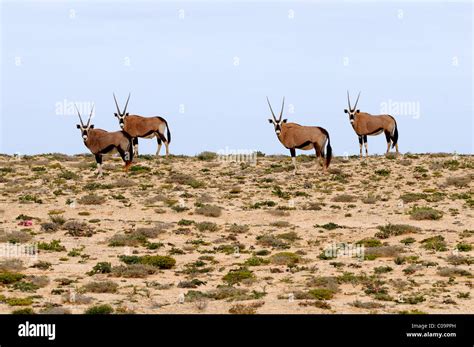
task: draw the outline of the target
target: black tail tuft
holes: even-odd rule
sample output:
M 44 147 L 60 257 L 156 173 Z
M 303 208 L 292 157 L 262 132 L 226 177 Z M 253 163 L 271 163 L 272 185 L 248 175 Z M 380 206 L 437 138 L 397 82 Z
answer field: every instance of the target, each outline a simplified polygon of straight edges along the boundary
M 332 156 L 332 148 L 330 144 L 330 139 L 328 134 L 327 140 L 328 139 L 327 147 L 326 164 L 326 168 L 328 168 L 330 164 Z
M 168 123 L 165 121 L 167 129 L 167 137 L 168 145 L 171 141 L 171 135 Z
M 394 118 L 395 124 L 395 128 L 394 133 L 392 139 L 392 148 L 394 148 L 398 141 L 398 127 L 396 122 Z
M 320 130 L 325 134 L 327 138 L 326 155 L 326 168 L 328 168 L 330 164 L 332 157 L 332 148 L 330 144 L 330 138 L 329 134 L 326 129 L 319 127 Z

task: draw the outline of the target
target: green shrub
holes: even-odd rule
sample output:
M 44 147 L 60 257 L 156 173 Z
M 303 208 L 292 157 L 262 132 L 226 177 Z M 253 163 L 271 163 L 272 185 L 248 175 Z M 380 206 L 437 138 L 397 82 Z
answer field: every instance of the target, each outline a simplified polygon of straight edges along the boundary
M 60 244 L 60 240 L 53 240 L 49 243 L 45 242 L 39 242 L 38 245 L 38 249 L 41 250 L 53 251 L 58 252 L 64 251 L 67 249 L 62 245 Z
M 104 305 L 99 305 L 93 306 L 89 308 L 85 311 L 85 314 L 111 314 L 115 311 L 114 310 L 111 305 L 106 304 L 102 304 Z
M 253 257 L 247 259 L 244 264 L 247 266 L 258 266 L 265 265 L 269 264 L 270 261 L 267 259 L 262 258 L 257 256 L 253 256 Z
M 137 264 L 150 265 L 156 267 L 160 269 L 170 269 L 176 264 L 176 260 L 174 258 L 167 256 L 152 255 L 138 256 L 129 256 L 123 255 L 118 258 L 123 262 L 127 264 Z
M 447 250 L 447 246 L 443 236 L 438 235 L 433 237 L 427 238 L 419 242 L 422 244 L 422 247 L 428 250 L 441 251 L 445 251 Z
M 118 288 L 118 284 L 112 281 L 93 281 L 95 282 L 90 282 L 83 286 L 83 288 L 86 292 L 101 293 L 116 293 Z
M 239 283 L 245 280 L 252 280 L 256 277 L 255 276 L 252 271 L 251 271 L 246 268 L 239 268 L 241 269 L 231 270 L 223 277 L 224 281 L 231 285 Z
M 214 205 L 202 205 L 195 210 L 196 213 L 199 214 L 209 217 L 219 217 L 222 213 L 222 208 L 219 207 Z
M 203 151 L 197 155 L 197 158 L 202 161 L 209 161 L 213 160 L 217 158 L 217 154 L 213 152 L 207 151 Z
M 362 245 L 366 247 L 378 247 L 382 245 L 381 241 L 377 239 L 373 238 L 365 238 L 355 243 Z
M 290 252 L 281 252 L 273 255 L 272 255 L 270 259 L 273 264 L 280 265 L 294 266 L 299 262 L 300 262 L 301 258 L 298 254 Z
M 456 246 L 457 249 L 462 252 L 468 252 L 472 250 L 472 245 L 468 243 L 458 243 Z
M 315 299 L 322 300 L 328 300 L 332 298 L 333 298 L 334 293 L 332 290 L 324 288 L 315 288 L 317 289 L 312 289 L 308 291 L 309 296 Z
M 201 223 L 196 223 L 196 227 L 199 231 L 203 232 L 204 231 L 209 231 L 213 232 L 218 230 L 219 228 L 217 224 L 212 222 L 199 222 Z
M 29 306 L 33 304 L 33 299 L 29 297 L 25 298 L 8 298 L 4 301 L 10 306 Z
M 79 204 L 86 205 L 98 205 L 102 204 L 106 201 L 105 197 L 96 195 L 94 194 L 89 194 L 87 195 L 86 195 L 77 200 Z
M 390 170 L 384 169 L 378 169 L 380 170 L 375 170 L 375 173 L 376 175 L 386 177 L 390 175 Z
M 112 269 L 111 263 L 109 262 L 98 262 L 88 274 L 91 275 L 95 274 L 99 274 L 110 273 Z
M 322 228 L 326 230 L 333 230 L 339 228 L 344 228 L 344 227 L 332 222 L 321 225 L 317 225 L 319 224 L 314 225 L 315 228 L 319 228 L 318 227 Z
M 402 224 L 393 224 L 389 223 L 389 224 L 383 226 L 379 226 L 377 227 L 380 231 L 375 234 L 375 237 L 382 239 L 385 239 L 391 236 L 397 236 L 409 233 L 416 233 L 420 231 L 420 228 L 408 225 Z
M 9 284 L 17 282 L 21 280 L 26 276 L 20 273 L 6 272 L 1 272 L 0 275 L 0 283 L 5 284 Z
M 430 207 L 420 207 L 414 206 L 409 212 L 410 215 L 412 219 L 417 220 L 438 220 L 442 218 L 443 214 L 442 212 L 437 210 Z

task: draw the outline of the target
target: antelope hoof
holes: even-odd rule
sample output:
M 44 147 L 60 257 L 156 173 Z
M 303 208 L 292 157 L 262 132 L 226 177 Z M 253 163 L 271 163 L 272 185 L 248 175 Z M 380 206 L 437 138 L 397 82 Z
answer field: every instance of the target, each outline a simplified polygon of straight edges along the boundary
M 128 162 L 124 167 L 124 171 L 127 172 L 128 172 L 130 167 L 132 164 L 132 162 Z

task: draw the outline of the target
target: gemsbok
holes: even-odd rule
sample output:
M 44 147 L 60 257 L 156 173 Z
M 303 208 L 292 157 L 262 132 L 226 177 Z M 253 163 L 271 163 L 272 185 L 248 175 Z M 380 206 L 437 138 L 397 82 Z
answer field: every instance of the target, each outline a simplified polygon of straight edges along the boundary
M 320 165 L 323 167 L 323 171 L 326 173 L 332 157 L 332 151 L 329 134 L 324 128 L 316 126 L 304 126 L 294 123 L 288 123 L 286 118 L 282 120 L 282 118 L 284 107 L 284 97 L 283 100 L 281 111 L 278 119 L 276 118 L 267 96 L 267 100 L 273 118 L 268 119 L 269 123 L 273 124 L 276 135 L 280 142 L 288 149 L 289 149 L 294 167 L 294 174 L 297 174 L 296 157 L 296 149 L 305 150 L 315 149 L 316 156 L 319 160 Z M 327 152 L 325 156 L 324 146 L 326 145 Z
M 390 115 L 373 115 L 362 112 L 356 107 L 360 96 L 360 91 L 353 109 L 351 106 L 349 92 L 347 92 L 348 105 L 349 109 L 344 109 L 344 112 L 349 114 L 349 119 L 354 130 L 359 138 L 360 150 L 360 158 L 362 158 L 362 147 L 365 143 L 366 157 L 368 157 L 368 152 L 367 135 L 372 136 L 379 135 L 384 131 L 387 143 L 387 149 L 386 153 L 389 153 L 391 147 L 395 147 L 397 155 L 399 153 L 398 148 L 398 129 L 396 119 Z
M 171 139 L 171 133 L 167 121 L 163 118 L 158 116 L 152 117 L 145 117 L 137 115 L 130 115 L 127 112 L 127 108 L 130 97 L 130 93 L 123 110 L 121 112 L 114 93 L 114 98 L 117 110 L 117 112 L 113 115 L 118 118 L 121 129 L 127 133 L 132 138 L 135 155 L 138 155 L 138 138 L 152 138 L 156 136 L 158 145 L 156 156 L 158 156 L 162 146 L 162 142 L 164 142 L 166 149 L 166 158 L 169 154 L 169 146 Z M 167 135 L 165 138 L 164 133 L 166 127 Z
M 76 105 L 75 104 L 81 124 L 77 124 L 77 128 L 81 130 L 81 133 L 85 146 L 94 154 L 97 165 L 97 171 L 98 177 L 102 177 L 102 156 L 107 153 L 113 150 L 116 149 L 125 163 L 124 169 L 126 172 L 132 163 L 133 158 L 132 139 L 123 131 L 110 132 L 100 129 L 94 129 L 94 125 L 90 123 L 93 112 L 93 106 L 86 125 L 84 125 L 81 115 Z

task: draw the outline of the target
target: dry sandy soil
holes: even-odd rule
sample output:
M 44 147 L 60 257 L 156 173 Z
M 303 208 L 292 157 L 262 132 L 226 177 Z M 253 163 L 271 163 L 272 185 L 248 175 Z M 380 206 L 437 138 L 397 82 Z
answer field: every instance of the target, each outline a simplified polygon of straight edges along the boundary
M 157 158 L 144 156 L 137 159 L 131 173 L 123 174 L 121 160 L 110 157 L 104 159 L 104 177 L 97 180 L 92 156 L 51 154 L 17 158 L 0 155 L 0 245 L 8 251 L 15 245 L 37 245 L 38 253 L 17 258 L 3 254 L 0 258 L 0 313 L 82 313 L 87 312 L 149 313 L 474 313 L 472 286 L 473 242 L 473 179 L 474 157 L 445 154 L 404 155 L 396 158 L 373 156 L 367 161 L 356 158 L 334 158 L 329 175 L 322 175 L 312 156 L 299 156 L 300 174 L 293 177 L 290 157 L 259 157 L 257 165 L 222 162 L 211 156 Z M 342 254 L 343 247 L 351 247 L 361 253 Z M 340 253 L 325 252 L 332 246 Z

